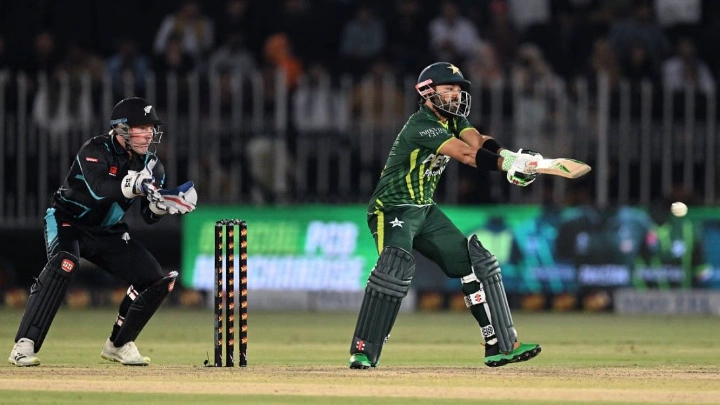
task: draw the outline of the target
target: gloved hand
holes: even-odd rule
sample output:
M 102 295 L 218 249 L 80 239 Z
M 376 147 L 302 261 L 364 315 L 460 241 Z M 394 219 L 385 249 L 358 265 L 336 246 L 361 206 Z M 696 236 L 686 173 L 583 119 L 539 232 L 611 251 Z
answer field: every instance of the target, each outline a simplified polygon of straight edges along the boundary
M 538 161 L 543 159 L 543 156 L 537 152 L 527 149 L 520 149 L 517 153 L 506 150 L 501 151 L 500 155 L 504 157 L 503 170 L 507 171 L 507 179 L 510 183 L 518 186 L 525 187 L 535 181 L 538 175 L 535 171 Z
M 158 190 L 163 201 L 151 201 L 150 208 L 153 213 L 160 216 L 167 214 L 174 215 L 182 215 L 191 212 L 196 209 L 197 199 L 197 194 L 192 181 L 189 181 L 171 190 Z
M 161 199 L 154 184 L 153 169 L 157 161 L 158 160 L 152 159 L 148 163 L 144 169 L 137 172 L 129 169 L 128 174 L 123 178 L 121 184 L 122 192 L 125 197 L 129 199 L 138 196 L 147 196 L 150 201 L 159 200 Z

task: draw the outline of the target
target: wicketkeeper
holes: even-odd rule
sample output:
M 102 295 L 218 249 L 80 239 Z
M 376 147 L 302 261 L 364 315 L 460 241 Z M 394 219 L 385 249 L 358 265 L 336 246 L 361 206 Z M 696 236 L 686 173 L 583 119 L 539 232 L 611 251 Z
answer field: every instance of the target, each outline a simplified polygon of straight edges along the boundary
M 93 137 L 80 148 L 62 186 L 54 193 L 51 205 L 45 216 L 45 237 L 48 262 L 32 286 L 26 308 L 15 338 L 15 343 L 8 361 L 17 366 L 35 366 L 41 364 L 37 355 L 71 281 L 78 270 L 80 256 L 130 284 L 109 337 L 105 343 L 101 353 L 102 358 L 128 365 L 148 365 L 151 359 L 140 354 L 135 344 L 138 335 L 173 288 L 178 272 L 166 273 L 152 254 L 130 236 L 129 229 L 121 220 L 125 212 L 133 206 L 139 204 L 143 219 L 151 225 L 167 215 L 181 215 L 194 211 L 198 196 L 191 181 L 171 190 L 165 190 L 165 172 L 154 151 L 163 134 L 158 128 L 161 124 L 154 107 L 142 98 L 132 97 L 121 101 L 113 108 L 109 134 Z
M 516 153 L 505 149 L 492 137 L 480 134 L 467 120 L 471 105 L 470 84 L 455 65 L 444 62 L 437 62 L 425 68 L 419 76 L 416 88 L 420 96 L 420 109 L 409 118 L 395 140 L 368 209 L 368 224 L 375 240 L 379 258 L 369 277 L 351 345 L 349 367 L 363 369 L 377 366 L 383 346 L 392 329 L 402 301 L 409 289 L 415 270 L 415 261 L 411 251 L 415 249 L 437 264 L 447 276 L 461 279 L 466 305 L 479 324 L 485 341 L 485 365 L 492 367 L 528 360 L 540 353 L 540 345 L 519 343 L 509 308 L 498 262 L 474 235 L 468 239 L 435 204 L 432 197 L 442 173 L 451 158 L 483 171 L 505 171 L 509 182 L 519 186 L 527 186 L 535 180 L 537 163 L 543 157 L 534 152 Z

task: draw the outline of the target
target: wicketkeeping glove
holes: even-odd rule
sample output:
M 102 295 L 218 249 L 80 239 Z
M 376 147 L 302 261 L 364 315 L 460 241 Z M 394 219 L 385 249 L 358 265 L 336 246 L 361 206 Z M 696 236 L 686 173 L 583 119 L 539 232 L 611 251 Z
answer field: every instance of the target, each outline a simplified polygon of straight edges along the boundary
M 538 161 L 543 159 L 543 156 L 537 152 L 527 149 L 520 149 L 517 153 L 506 150 L 501 151 L 500 155 L 504 157 L 503 170 L 507 171 L 507 179 L 510 183 L 518 186 L 525 187 L 535 181 L 538 175 L 535 171 Z
M 197 199 L 197 193 L 194 187 L 194 183 L 189 181 L 171 190 L 159 190 L 162 201 L 151 201 L 149 206 L 152 212 L 157 215 L 163 215 L 167 214 L 174 215 L 182 215 L 191 212 L 196 209 Z
M 153 159 L 148 162 L 148 163 L 144 169 L 137 172 L 129 169 L 128 174 L 123 178 L 121 184 L 122 192 L 125 197 L 129 199 L 138 196 L 147 196 L 150 201 L 159 200 L 160 198 L 157 193 L 157 189 L 154 184 L 153 169 L 157 161 Z

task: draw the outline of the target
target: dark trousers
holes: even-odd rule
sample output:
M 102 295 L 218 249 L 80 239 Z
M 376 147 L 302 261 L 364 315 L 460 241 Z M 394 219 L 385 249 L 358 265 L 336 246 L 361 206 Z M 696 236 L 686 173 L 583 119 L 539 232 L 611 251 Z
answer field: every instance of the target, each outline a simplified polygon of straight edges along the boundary
M 67 251 L 78 257 L 82 257 L 122 280 L 132 285 L 136 291 L 142 291 L 166 275 L 156 259 L 144 246 L 132 239 L 128 233 L 122 230 L 110 232 L 104 229 L 99 229 L 95 233 L 91 228 L 75 225 L 68 221 L 63 220 L 54 209 L 49 209 L 45 218 L 45 237 L 47 254 L 49 259 L 60 251 Z
M 435 204 L 426 206 L 399 206 L 373 212 L 368 214 L 368 224 L 375 240 L 376 246 L 379 254 L 386 246 L 398 247 L 410 252 L 415 249 L 437 264 L 448 277 L 459 278 L 468 275 L 472 272 L 467 247 L 467 239 L 463 234 Z

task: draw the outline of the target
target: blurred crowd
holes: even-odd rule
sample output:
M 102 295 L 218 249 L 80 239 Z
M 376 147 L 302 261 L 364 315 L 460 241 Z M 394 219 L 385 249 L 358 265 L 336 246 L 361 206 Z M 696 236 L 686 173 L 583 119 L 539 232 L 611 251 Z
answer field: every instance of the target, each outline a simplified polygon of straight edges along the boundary
M 286 196 L 293 180 L 303 187 L 311 180 L 288 179 L 299 136 L 311 134 L 307 143 L 323 145 L 333 151 L 351 148 L 349 174 L 353 181 L 337 181 L 341 184 L 360 184 L 358 193 L 363 199 L 384 162 L 387 144 L 391 143 L 414 102 L 406 97 L 421 69 L 435 61 L 449 61 L 459 66 L 474 85 L 473 114 L 489 115 L 489 105 L 499 105 L 501 115 L 514 117 L 503 139 L 539 150 L 555 145 L 554 152 L 592 160 L 594 155 L 575 155 L 568 133 L 592 134 L 597 88 L 610 88 L 615 118 L 625 92 L 633 95 L 628 107 L 636 117 L 644 104 L 638 100 L 639 90 L 650 84 L 655 91 L 645 99 L 656 121 L 665 113 L 664 101 L 657 89 L 693 106 L 699 115 L 712 116 L 705 106 L 720 106 L 713 101 L 720 72 L 720 54 L 712 48 L 720 41 L 720 0 L 169 0 L 108 2 L 97 0 L 8 0 L 0 2 L 0 73 L 0 84 L 2 121 L 20 133 L 33 132 L 20 127 L 27 123 L 51 134 L 52 151 L 69 130 L 81 132 L 83 138 L 99 127 L 93 123 L 122 97 L 137 95 L 149 98 L 171 125 L 184 119 L 192 123 L 171 128 L 175 139 L 183 139 L 183 127 L 188 127 L 187 144 L 191 145 L 202 117 L 222 139 L 216 149 L 223 167 L 236 162 L 238 132 L 249 132 L 242 148 L 251 158 L 251 176 L 266 192 Z M 583 128 L 568 130 L 561 98 L 552 95 L 557 89 L 586 102 Z M 489 121 L 474 118 L 483 133 L 503 133 Z M 253 120 L 241 120 L 232 115 L 236 104 Z M 576 137 L 583 152 L 591 149 L 590 137 Z M 21 183 L 10 169 L 6 169 L 7 184 Z M 679 101 L 673 113 L 680 118 L 688 117 Z M 362 148 L 354 138 L 341 135 L 362 132 Z M 237 76 L 246 77 L 242 92 L 236 90 Z M 305 176 L 324 181 L 313 168 Z M 698 184 L 703 183 L 704 169 L 698 164 Z M 484 188 L 472 181 L 474 191 L 485 196 Z M 271 138 L 280 133 L 287 148 Z M 178 151 L 186 159 L 194 149 Z M 206 172 L 223 173 L 212 165 Z M 497 88 L 506 94 L 494 97 Z M 223 195 L 236 195 L 230 188 Z M 12 157 L 5 156 L 9 168 Z
M 424 66 L 440 59 L 461 66 L 468 78 L 489 84 L 503 77 L 522 78 L 529 85 L 547 77 L 565 79 L 606 73 L 612 85 L 622 76 L 634 82 L 645 80 L 679 89 L 690 83 L 700 92 L 713 92 L 720 69 L 720 56 L 713 48 L 720 38 L 720 2 L 709 0 L 298 0 L 137 1 L 107 2 L 96 0 L 70 0 L 58 2 L 16 0 L 0 2 L 0 69 L 25 72 L 31 77 L 44 73 L 89 71 L 92 80 L 99 82 L 103 74 L 110 74 L 114 87 L 121 88 L 123 74 L 130 71 L 138 82 L 136 91 L 142 92 L 147 71 L 154 71 L 161 77 L 172 71 L 179 74 L 261 70 L 265 68 L 282 69 L 287 75 L 289 88 L 293 88 L 302 74 L 321 70 L 336 76 L 342 72 L 360 76 L 381 68 L 397 74 L 417 75 Z

